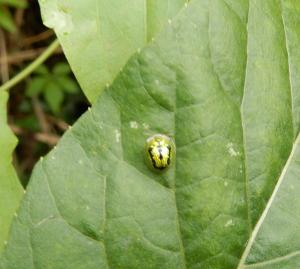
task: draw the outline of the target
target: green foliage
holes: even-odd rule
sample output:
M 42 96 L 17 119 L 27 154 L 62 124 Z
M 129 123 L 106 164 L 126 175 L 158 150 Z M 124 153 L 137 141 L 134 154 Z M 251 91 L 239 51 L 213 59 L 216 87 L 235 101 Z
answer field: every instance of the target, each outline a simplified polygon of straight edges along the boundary
M 27 6 L 26 1 L 22 0 L 0 0 L 0 27 L 10 32 L 14 32 L 16 31 L 16 27 L 13 20 L 12 16 L 9 10 L 9 7 L 18 8 L 24 8 Z
M 7 125 L 6 106 L 8 95 L 5 91 L 0 91 L 0 147 L 1 151 L 0 158 L 0 228 L 0 251 L 1 253 L 4 246 L 4 243 L 7 239 L 10 226 L 13 216 L 18 208 L 19 204 L 23 191 L 16 174 L 12 164 L 12 153 L 16 145 L 16 139 Z
M 8 237 L 8 233 L 12 219 L 19 205 L 20 200 L 22 196 L 23 190 L 17 176 L 12 163 L 12 153 L 16 145 L 16 139 L 7 125 L 7 102 L 8 96 L 7 92 L 0 91 L 0 167 L 0 254 Z M 8 31 L 13 32 L 16 30 L 11 14 L 8 8 L 10 7 L 21 8 L 26 8 L 26 2 L 22 0 L 0 0 L 0 27 Z
M 35 75 L 32 79 L 27 85 L 26 90 L 26 95 L 30 97 L 35 96 L 42 95 L 49 106 L 53 113 L 57 114 L 61 111 L 61 107 L 65 97 L 64 94 L 73 94 L 78 92 L 79 88 L 76 82 L 70 77 L 71 71 L 70 66 L 66 63 L 57 63 L 53 68 L 51 73 L 46 66 L 42 65 L 34 71 Z
M 299 178 L 300 166 L 299 121 L 300 41 L 300 4 L 298 0 L 226 0 L 193 0 L 166 28 L 152 43 L 131 58 L 110 87 L 105 90 L 91 109 L 67 132 L 54 150 L 37 164 L 17 217 L 12 226 L 11 236 L 0 263 L 0 269 L 29 269 L 38 268 L 59 269 L 134 268 L 157 269 L 187 269 L 194 268 L 229 269 L 266 268 L 294 269 L 298 267 L 300 240 L 298 229 L 300 219 Z M 146 166 L 143 152 L 146 139 L 156 133 L 166 134 L 176 141 L 176 162 L 165 173 L 155 173 Z M 82 54 L 78 53 L 74 63 L 79 71 Z M 84 71 L 89 74 L 95 71 L 95 65 L 89 64 Z M 47 0 L 48 6 L 57 7 L 58 2 Z M 68 8 L 56 9 L 68 14 Z M 83 86 L 85 78 L 78 76 Z M 67 15 L 57 14 L 62 20 Z M 75 15 L 72 25 L 77 25 Z M 78 41 L 83 33 L 78 31 Z M 93 84 L 85 84 L 88 89 Z M 41 75 L 47 71 L 39 70 Z
M 131 55 L 144 46 L 165 26 L 168 20 L 178 13 L 186 1 L 184 0 L 157 0 L 151 1 L 143 0 L 139 0 L 131 2 L 116 0 L 99 0 L 83 1 L 73 0 L 69 1 L 47 0 L 39 1 L 43 19 L 45 25 L 54 29 L 58 37 L 73 70 L 83 90 L 90 102 L 94 102 L 107 84 L 111 84 L 114 79 Z

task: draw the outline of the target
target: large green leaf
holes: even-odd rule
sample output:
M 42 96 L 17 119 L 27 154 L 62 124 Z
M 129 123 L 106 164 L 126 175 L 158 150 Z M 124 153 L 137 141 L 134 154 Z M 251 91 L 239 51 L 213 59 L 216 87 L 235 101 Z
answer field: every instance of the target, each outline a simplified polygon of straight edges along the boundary
M 295 0 L 253 0 L 249 2 L 237 0 L 194 0 L 148 47 L 133 56 L 109 89 L 105 90 L 96 103 L 64 136 L 58 145 L 35 169 L 17 218 L 13 223 L 10 239 L 1 261 L 1 269 L 67 268 L 131 268 L 193 268 L 227 269 L 263 261 L 265 257 L 275 259 L 299 247 L 300 243 L 297 236 L 290 249 L 286 245 L 290 238 L 281 238 L 281 242 L 269 237 L 276 232 L 275 227 L 269 234 L 262 230 L 263 243 L 256 237 L 259 227 L 270 227 L 265 222 L 268 208 L 275 208 L 271 213 L 280 218 L 281 211 L 292 215 L 291 205 L 286 201 L 278 212 L 274 197 L 281 193 L 282 183 L 300 162 L 296 148 L 292 146 L 299 129 L 298 104 L 299 65 L 297 48 L 299 44 L 299 3 Z M 168 134 L 175 139 L 177 150 L 176 162 L 165 174 L 155 174 L 144 163 L 144 144 L 147 138 L 156 133 Z M 294 192 L 292 202 L 300 208 L 300 201 Z M 290 219 L 289 226 L 296 222 L 298 214 Z M 286 263 L 284 268 L 294 269 L 293 265 Z M 262 255 L 256 255 L 255 245 Z M 248 246 L 245 251 L 246 242 L 250 239 Z
M 179 10 L 183 7 L 186 0 L 136 0 L 132 1 L 108 0 L 91 0 L 79 1 L 75 0 L 69 1 L 63 0 L 39 0 L 43 17 L 44 24 L 49 27 L 54 29 L 57 35 L 74 72 L 80 83 L 84 92 L 90 101 L 94 102 L 96 98 L 105 87 L 113 81 L 119 71 L 124 65 L 130 56 L 148 43 Z
M 8 235 L 9 228 L 14 215 L 18 207 L 23 191 L 14 169 L 12 165 L 12 153 L 16 145 L 16 139 L 7 125 L 7 117 L 6 113 L 7 107 L 7 100 L 8 96 L 7 92 L 0 91 L 0 147 L 1 151 L 0 158 L 0 252 L 1 252 L 7 239 Z

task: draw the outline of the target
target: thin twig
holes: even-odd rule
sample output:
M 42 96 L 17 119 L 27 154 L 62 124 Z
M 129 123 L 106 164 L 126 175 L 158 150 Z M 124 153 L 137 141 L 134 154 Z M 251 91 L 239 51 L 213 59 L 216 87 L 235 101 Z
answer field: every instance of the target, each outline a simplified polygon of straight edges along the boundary
M 49 133 L 51 132 L 51 128 L 50 125 L 49 125 L 43 110 L 39 101 L 37 98 L 38 97 L 33 97 L 31 98 L 34 111 L 35 114 L 37 118 L 40 125 L 41 129 L 44 133 Z
M 6 41 L 4 33 L 2 29 L 0 29 L 0 55 L 2 60 L 1 64 L 2 63 L 0 67 L 1 71 L 1 79 L 3 83 L 9 80 L 9 68 L 7 60 L 7 56 Z
M 14 17 L 14 19 L 17 29 L 20 29 L 21 25 L 22 26 L 24 19 L 24 9 L 22 8 L 20 8 L 16 10 Z
M 34 139 L 38 141 L 49 145 L 50 146 L 56 145 L 60 138 L 58 135 L 46 133 L 40 132 L 38 132 L 33 135 Z M 27 131 L 13 124 L 10 124 L 10 127 L 13 132 L 17 135 L 20 136 L 27 135 L 28 133 Z
M 56 38 L 56 40 L 52 42 L 46 50 L 34 61 L 30 64 L 18 74 L 14 77 L 8 81 L 3 85 L 0 87 L 0 91 L 3 90 L 8 90 L 17 84 L 24 79 L 29 75 L 40 65 L 59 47 L 59 42 Z
M 47 115 L 45 115 L 48 121 L 49 122 L 58 127 L 61 131 L 65 131 L 68 130 L 69 126 L 70 125 L 61 119 L 45 114 Z
M 45 133 L 35 133 L 34 137 L 37 141 L 42 142 L 49 145 L 49 146 L 53 146 L 57 144 L 60 138 L 59 136 L 53 134 Z
M 18 126 L 11 123 L 9 123 L 9 125 L 10 129 L 15 133 L 13 134 L 20 135 L 24 134 L 23 129 Z
M 21 46 L 25 47 L 41 41 L 46 40 L 50 37 L 54 35 L 54 33 L 52 29 L 49 29 L 45 31 L 36 35 L 30 37 L 24 38 L 21 42 Z
M 39 48 L 35 49 L 31 49 L 18 52 L 14 53 L 10 55 L 7 55 L 7 59 L 0 57 L 0 65 L 1 65 L 7 61 L 7 63 L 12 64 L 17 64 L 24 61 L 33 59 L 37 57 L 39 55 L 44 52 L 46 48 Z M 58 54 L 62 53 L 62 49 L 61 48 L 57 48 L 53 53 L 54 54 Z

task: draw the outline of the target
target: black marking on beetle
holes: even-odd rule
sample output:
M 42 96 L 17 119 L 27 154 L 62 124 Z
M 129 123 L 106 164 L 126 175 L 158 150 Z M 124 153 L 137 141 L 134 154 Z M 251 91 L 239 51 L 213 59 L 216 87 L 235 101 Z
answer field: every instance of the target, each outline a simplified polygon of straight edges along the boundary
M 169 151 L 167 162 L 168 165 L 170 165 L 171 149 L 171 147 L 169 144 L 167 147 Z
M 152 163 L 154 168 L 161 170 L 165 170 L 163 169 L 167 168 L 162 166 L 160 167 L 157 166 L 155 161 L 154 158 L 152 151 L 154 149 L 151 147 L 149 147 L 148 150 L 149 153 L 151 158 Z
M 151 158 L 152 163 L 155 168 L 159 169 L 159 167 L 157 167 L 155 161 L 153 157 L 152 151 L 152 147 L 149 147 L 148 150 L 149 153 Z
M 162 160 L 163 159 L 162 150 L 161 146 L 160 145 L 158 149 L 159 153 L 159 159 Z

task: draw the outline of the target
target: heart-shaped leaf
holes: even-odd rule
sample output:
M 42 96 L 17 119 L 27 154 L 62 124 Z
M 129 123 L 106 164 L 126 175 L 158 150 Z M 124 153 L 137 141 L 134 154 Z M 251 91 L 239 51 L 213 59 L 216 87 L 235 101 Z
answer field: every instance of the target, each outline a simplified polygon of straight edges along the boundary
M 94 102 L 106 85 L 111 83 L 131 55 L 148 43 L 179 10 L 183 7 L 186 0 L 154 0 L 149 1 L 145 0 L 126 1 L 112 0 L 89 0 L 81 1 L 73 0 L 69 1 L 55 0 L 39 0 L 41 8 L 44 24 L 49 27 L 54 29 L 57 35 L 74 72 L 80 83 L 84 92 L 90 101 Z
M 295 35 L 299 29 L 299 4 L 294 0 L 279 1 L 269 0 L 238 1 L 232 0 L 194 0 L 166 29 L 155 41 L 131 59 L 110 88 L 105 90 L 96 103 L 65 135 L 59 144 L 35 169 L 17 218 L 13 224 L 10 239 L 1 261 L 1 269 L 59 268 L 123 268 L 210 268 L 219 269 L 251 267 L 250 264 L 288 255 L 300 245 L 296 237 L 291 248 L 286 248 L 284 239 L 276 246 L 276 237 L 268 238 L 271 233 L 259 227 L 269 227 L 274 213 L 278 219 L 282 210 L 291 215 L 290 205 L 285 201 L 281 210 L 276 212 L 276 201 L 281 199 L 280 193 L 299 162 L 296 145 L 292 151 L 293 141 L 299 130 L 298 103 L 299 82 L 298 39 Z M 159 132 L 173 137 L 176 143 L 176 161 L 166 173 L 154 173 L 144 162 L 144 145 L 148 137 Z M 295 269 L 290 262 L 279 268 Z M 294 194 L 292 201 L 299 207 L 300 201 Z M 275 244 L 276 248 L 267 252 Z M 296 190 L 298 185 L 292 182 Z

